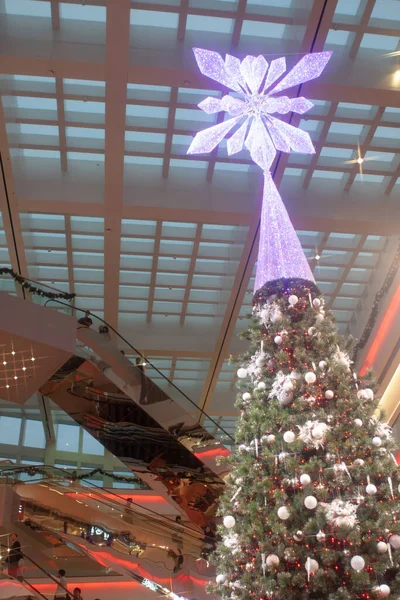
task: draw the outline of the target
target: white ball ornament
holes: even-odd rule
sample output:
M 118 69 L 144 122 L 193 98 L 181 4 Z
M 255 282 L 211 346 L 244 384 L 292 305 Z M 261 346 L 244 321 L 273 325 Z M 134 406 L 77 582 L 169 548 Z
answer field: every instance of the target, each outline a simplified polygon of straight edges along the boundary
M 392 548 L 393 548 L 396 550 L 400 548 L 400 535 L 396 534 L 395 534 L 390 537 L 389 542 Z
M 265 358 L 260 357 L 256 359 L 255 363 L 257 367 L 263 367 L 265 364 Z
M 382 440 L 379 436 L 375 436 L 372 440 L 372 444 L 376 447 L 380 447 L 382 444 Z
M 354 420 L 354 424 L 358 427 L 362 427 L 363 423 L 361 419 L 357 418 Z
M 318 365 L 321 370 L 325 370 L 327 366 L 327 362 L 322 360 L 321 360 Z
M 229 529 L 233 528 L 235 526 L 236 522 L 235 518 L 233 516 L 229 515 L 228 515 L 224 517 L 223 522 L 224 526 Z
M 315 373 L 310 371 L 305 374 L 305 381 L 309 384 L 311 384 L 315 383 L 316 379 L 316 377 Z
M 271 434 L 269 434 L 267 438 L 267 442 L 271 444 L 272 443 L 274 443 L 276 439 L 275 435 Z
M 366 394 L 367 399 L 372 400 L 374 399 L 374 394 L 373 390 L 369 388 L 365 388 L 364 391 L 365 396 Z
M 242 399 L 245 401 L 247 401 L 251 399 L 251 394 L 247 392 L 246 392 L 242 395 Z
M 279 565 L 280 561 L 278 556 L 274 554 L 270 554 L 266 559 L 266 563 L 267 567 L 272 568 L 276 567 Z
M 290 378 L 296 381 L 300 379 L 301 379 L 301 374 L 297 371 L 292 371 L 289 376 L 290 376 Z
M 366 463 L 365 462 L 363 459 L 359 458 L 355 460 L 354 463 L 357 466 L 362 466 Z
M 257 385 L 257 389 L 260 390 L 265 390 L 266 388 L 266 384 L 263 382 L 259 382 Z
M 377 550 L 379 554 L 383 554 L 387 552 L 388 550 L 388 546 L 385 542 L 381 541 L 377 543 Z
M 373 495 L 377 493 L 377 489 L 375 485 L 373 484 L 368 484 L 366 487 L 366 493 L 369 495 Z
M 317 330 L 314 326 L 308 328 L 308 334 L 309 336 L 313 336 L 317 331 Z
M 320 323 L 324 321 L 324 317 L 325 318 L 323 313 L 318 313 L 315 318 L 316 318 L 317 323 Z
M 350 564 L 353 569 L 358 572 L 365 568 L 365 561 L 362 556 L 357 555 L 353 557 L 352 558 Z
M 237 372 L 237 376 L 242 379 L 246 377 L 247 375 L 247 370 L 245 368 L 241 367 L 242 368 L 239 368 Z
M 291 306 L 295 306 L 298 303 L 299 299 L 296 295 L 290 295 L 288 299 L 289 303 Z
M 303 531 L 299 530 L 293 535 L 293 537 L 296 542 L 300 542 L 304 539 L 304 535 Z
M 278 517 L 282 520 L 286 520 L 289 519 L 290 515 L 290 512 L 286 506 L 282 506 L 278 509 L 277 513 Z
M 331 390 L 326 390 L 325 394 L 325 398 L 328 399 L 332 399 L 334 396 L 334 392 Z
M 306 570 L 311 574 L 313 574 L 317 572 L 319 568 L 319 564 L 318 563 L 315 559 L 307 558 L 305 565 Z
M 307 509 L 311 510 L 315 509 L 318 503 L 316 498 L 313 496 L 307 496 L 304 500 L 304 504 Z
M 390 595 L 390 591 L 391 591 L 389 586 L 385 584 L 383 584 L 379 586 L 379 595 L 382 597 L 387 597 Z
M 280 335 L 276 335 L 278 336 L 275 336 L 274 341 L 277 345 L 280 345 L 282 342 L 282 337 Z
M 311 477 L 307 474 L 305 473 L 300 476 L 300 482 L 302 486 L 306 486 L 310 485 L 311 481 Z
M 278 399 L 279 403 L 283 406 L 287 406 L 288 405 L 292 402 L 293 398 L 293 393 L 291 392 L 287 392 L 283 391 L 285 392 L 280 393 Z
M 216 583 L 219 584 L 223 584 L 225 582 L 226 578 L 224 574 L 218 574 L 216 577 Z
M 321 300 L 318 298 L 314 298 L 312 302 L 312 303 L 314 307 L 315 308 L 316 308 L 320 307 L 321 303 Z
M 288 431 L 284 433 L 283 438 L 285 442 L 289 444 L 294 442 L 295 438 L 295 434 L 292 431 Z

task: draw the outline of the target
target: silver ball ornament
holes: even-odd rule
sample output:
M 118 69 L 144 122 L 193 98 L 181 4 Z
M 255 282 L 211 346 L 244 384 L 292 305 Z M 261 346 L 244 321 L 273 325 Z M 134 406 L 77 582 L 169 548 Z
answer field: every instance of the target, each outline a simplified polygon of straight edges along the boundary
M 396 534 L 394 534 L 389 538 L 389 542 L 392 548 L 393 548 L 396 550 L 400 548 L 400 535 Z
M 326 390 L 325 393 L 325 398 L 328 399 L 332 399 L 334 396 L 334 392 L 331 390 Z
M 379 436 L 375 436 L 372 440 L 372 444 L 376 447 L 380 447 L 382 444 L 382 440 Z
M 363 423 L 361 419 L 357 418 L 355 419 L 354 420 L 354 424 L 358 427 L 362 427 Z
M 327 366 L 327 362 L 323 360 L 321 360 L 318 365 L 321 370 L 325 370 Z
M 223 584 L 225 582 L 226 578 L 227 577 L 223 574 L 218 574 L 216 577 L 216 583 L 219 584 Z
M 312 326 L 308 328 L 308 334 L 310 337 L 314 335 L 317 331 L 316 327 Z
M 288 301 L 291 306 L 295 306 L 298 303 L 299 299 L 296 295 L 291 295 L 290 297 L 289 295 Z
M 365 568 L 365 561 L 362 556 L 357 555 L 353 557 L 352 558 L 350 562 L 351 566 L 354 570 L 358 572 Z
M 305 565 L 306 570 L 311 574 L 313 574 L 317 572 L 319 568 L 319 564 L 318 563 L 315 559 L 307 558 Z
M 311 477 L 307 474 L 305 473 L 300 476 L 300 482 L 302 486 L 306 486 L 310 485 L 311 481 Z
M 236 523 L 236 521 L 234 517 L 230 515 L 228 515 L 223 518 L 223 523 L 226 528 L 230 529 L 234 527 Z
M 316 377 L 315 373 L 310 371 L 311 372 L 307 372 L 304 377 L 306 382 L 309 384 L 311 384 L 315 383 L 316 379 Z
M 247 375 L 248 374 L 246 369 L 242 367 L 237 370 L 237 376 L 242 379 L 246 377 Z
M 267 440 L 269 444 L 274 443 L 276 439 L 275 435 L 271 434 L 270 433 L 267 437 Z
M 387 597 L 389 596 L 391 591 L 389 586 L 385 584 L 383 584 L 379 586 L 379 593 L 380 597 Z
M 266 389 L 266 385 L 265 382 L 259 382 L 257 385 L 257 389 L 260 390 L 264 390 Z
M 316 534 L 316 538 L 318 542 L 324 542 L 326 538 L 326 534 L 323 531 L 319 530 L 320 531 Z
M 366 463 L 365 462 L 363 459 L 359 458 L 355 460 L 354 463 L 357 466 L 362 466 Z
M 366 487 L 366 493 L 369 495 L 373 495 L 377 493 L 377 489 L 375 485 L 373 484 L 368 484 Z
M 249 392 L 245 392 L 242 396 L 242 399 L 245 401 L 247 401 L 251 399 L 251 394 Z
M 272 568 L 274 568 L 278 566 L 280 562 L 280 560 L 278 556 L 274 554 L 270 554 L 266 559 L 266 563 L 267 567 Z
M 303 531 L 299 530 L 293 535 L 293 539 L 297 542 L 301 542 L 304 538 L 304 534 Z
M 307 509 L 312 510 L 316 508 L 318 503 L 317 499 L 313 496 L 307 496 L 304 500 L 304 504 Z
M 290 512 L 286 506 L 282 506 L 278 509 L 277 513 L 278 517 L 282 520 L 286 520 L 289 519 L 290 515 Z
M 312 302 L 313 306 L 316 308 L 320 307 L 321 305 L 321 300 L 318 298 L 314 298 Z
M 285 442 L 289 444 L 294 442 L 295 438 L 295 434 L 292 431 L 288 431 L 284 433 L 283 438 Z
M 283 341 L 281 336 L 280 335 L 276 335 L 274 339 L 274 342 L 278 345 L 282 344 L 282 340 Z
M 387 552 L 388 550 L 388 546 L 385 542 L 381 541 L 377 543 L 377 550 L 379 554 L 383 554 Z

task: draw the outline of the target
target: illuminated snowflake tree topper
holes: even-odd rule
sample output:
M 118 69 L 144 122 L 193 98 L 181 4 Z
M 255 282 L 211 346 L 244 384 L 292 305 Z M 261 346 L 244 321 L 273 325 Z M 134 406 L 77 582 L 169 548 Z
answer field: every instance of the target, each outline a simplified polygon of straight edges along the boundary
M 260 245 L 256 283 L 256 290 L 269 280 L 284 277 L 298 277 L 313 280 L 312 274 L 281 199 L 269 172 L 277 151 L 314 153 L 315 149 L 308 133 L 276 117 L 293 112 L 303 115 L 314 105 L 304 97 L 290 98 L 278 93 L 316 78 L 320 75 L 331 56 L 330 52 L 307 54 L 285 75 L 286 67 L 285 57 L 276 59 L 269 64 L 263 56 L 248 56 L 242 61 L 230 55 L 226 55 L 225 60 L 216 52 L 195 48 L 194 53 L 201 73 L 230 89 L 235 95 L 226 94 L 222 99 L 208 97 L 199 104 L 199 108 L 209 114 L 225 111 L 231 118 L 197 133 L 187 152 L 193 154 L 211 152 L 230 133 L 227 143 L 228 156 L 240 152 L 244 145 L 249 151 L 252 159 L 264 172 L 265 182 L 260 237 Z M 270 235 L 278 235 L 279 239 L 271 240 Z M 267 221 L 276 219 L 275 225 Z

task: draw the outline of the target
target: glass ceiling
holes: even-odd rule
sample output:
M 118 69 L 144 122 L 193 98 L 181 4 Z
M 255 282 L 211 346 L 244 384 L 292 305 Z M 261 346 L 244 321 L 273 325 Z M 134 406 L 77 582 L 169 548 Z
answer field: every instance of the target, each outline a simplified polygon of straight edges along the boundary
M 17 215 L 20 247 L 30 277 L 77 294 L 76 304 L 112 321 L 173 380 L 197 402 L 203 398 L 205 380 L 212 375 L 215 385 L 214 400 L 227 415 L 232 408 L 234 369 L 224 359 L 241 347 L 234 335 L 245 326 L 252 295 L 254 254 L 249 262 L 259 198 L 258 176 L 245 151 L 228 158 L 226 144 L 210 155 L 195 157 L 185 154 L 195 132 L 217 122 L 217 115 L 206 115 L 196 105 L 207 96 L 221 97 L 221 89 L 196 73 L 190 47 L 203 44 L 226 51 L 233 46 L 237 55 L 261 52 L 270 60 L 282 52 L 292 60 L 317 38 L 320 49 L 333 50 L 332 65 L 321 83 L 309 87 L 315 107 L 297 123 L 311 135 L 317 154 L 280 157 L 275 176 L 317 280 L 335 314 L 340 332 L 355 334 L 393 255 L 395 227 L 390 218 L 399 201 L 399 136 L 400 118 L 398 65 L 400 4 L 397 0 L 376 0 L 370 13 L 362 0 L 338 0 L 333 18 L 324 18 L 317 36 L 310 24 L 319 20 L 320 0 L 248 0 L 243 14 L 236 0 L 189 0 L 187 8 L 178 0 L 157 0 L 148 4 L 132 2 L 126 22 L 130 25 L 120 59 L 129 55 L 127 80 L 122 81 L 120 95 L 114 93 L 112 74 L 106 67 L 106 20 L 115 16 L 102 0 L 58 2 L 56 9 L 46 0 L 4 0 L 0 5 L 5 59 L 0 81 L 2 116 L 7 136 L 2 149 L 10 156 L 12 172 L 7 174 L 7 188 L 16 195 L 12 215 Z M 11 233 L 0 223 L 0 264 L 9 266 L 14 259 Z M 112 264 L 119 276 L 112 289 L 104 276 L 105 265 Z M 115 132 L 113 116 L 125 115 L 124 124 Z M 360 151 L 363 158 L 362 174 L 356 160 Z M 107 312 L 110 305 L 116 306 L 116 315 Z M 13 283 L 1 282 L 14 292 Z

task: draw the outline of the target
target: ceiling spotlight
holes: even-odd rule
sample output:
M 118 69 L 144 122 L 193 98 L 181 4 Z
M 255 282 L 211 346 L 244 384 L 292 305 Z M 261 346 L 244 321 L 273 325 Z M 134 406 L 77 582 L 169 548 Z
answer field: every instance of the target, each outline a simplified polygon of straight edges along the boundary
M 6 384 L 6 388 L 9 389 L 10 387 L 10 385 L 8 384 Z
M 16 381 L 18 378 L 18 376 L 15 375 L 14 378 Z
M 21 370 L 26 371 L 26 367 L 25 366 L 21 368 L 23 369 Z
M 315 255 L 315 260 L 318 260 L 316 261 L 320 260 L 321 256 L 318 254 Z
M 11 354 L 14 355 L 16 354 L 15 351 L 12 351 Z
M 4 366 L 7 365 L 7 361 L 4 360 L 3 363 Z
M 364 161 L 364 158 L 360 156 L 357 159 L 357 163 L 360 165 L 362 165 Z
M 31 357 L 31 361 L 35 361 L 35 358 L 33 357 Z

